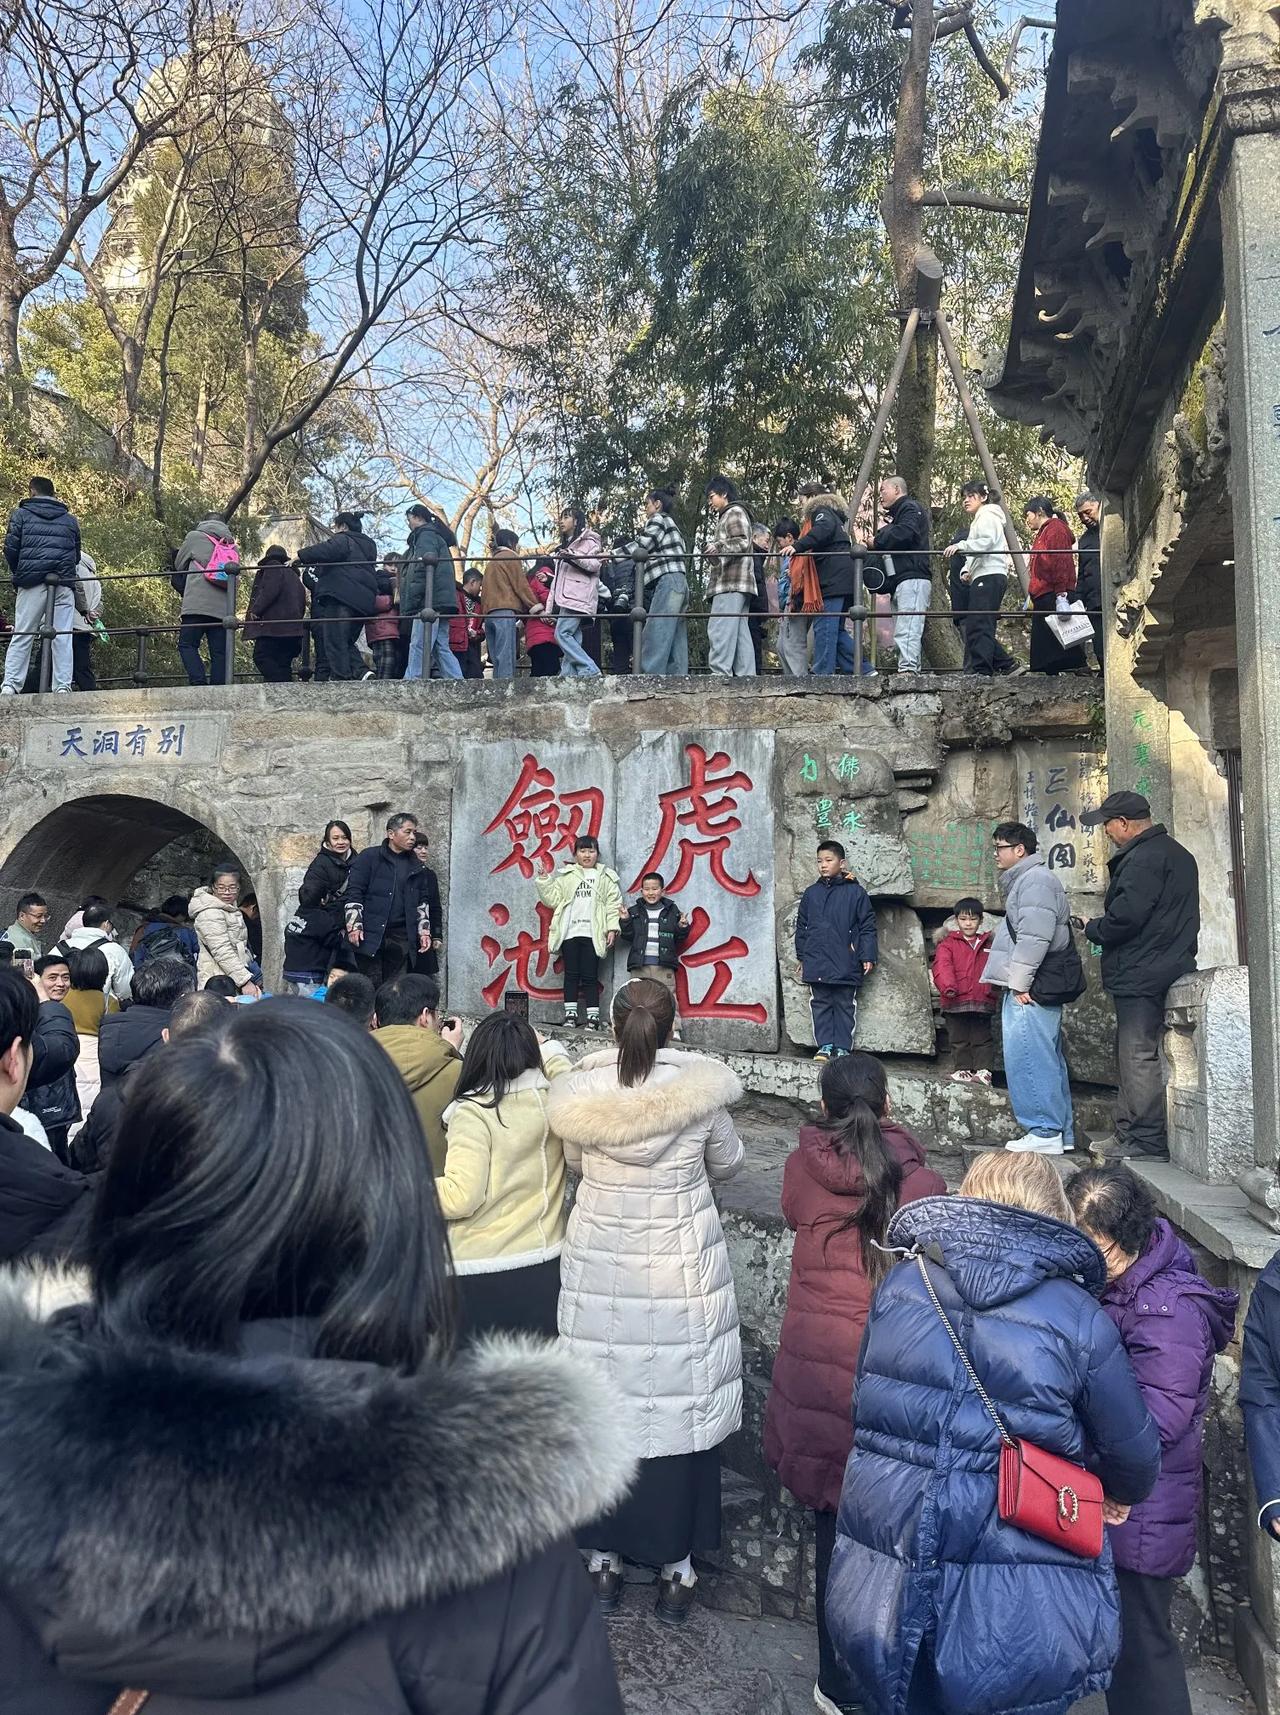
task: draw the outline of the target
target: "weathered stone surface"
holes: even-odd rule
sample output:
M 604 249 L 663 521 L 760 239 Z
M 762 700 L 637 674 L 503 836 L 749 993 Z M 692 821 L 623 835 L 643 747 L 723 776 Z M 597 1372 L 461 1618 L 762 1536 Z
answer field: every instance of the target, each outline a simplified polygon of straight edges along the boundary
M 936 1047 L 933 1016 L 921 926 L 917 914 L 899 905 L 876 905 L 879 964 L 862 986 L 859 1002 L 856 1045 L 870 1052 L 933 1056 Z M 796 975 L 795 954 L 780 963 L 787 1035 L 800 1046 L 815 1046 L 809 1007 L 809 989 Z M 794 949 L 795 913 L 794 909 L 785 916 L 780 933 L 781 946 Z
M 778 758 L 784 834 L 787 844 L 787 869 L 797 896 L 814 878 L 815 848 L 820 839 L 833 839 L 844 845 L 850 870 L 872 896 L 904 896 L 912 891 L 913 880 L 910 855 L 902 834 L 894 773 L 886 757 L 877 751 L 859 747 L 834 747 L 829 744 L 792 746 Z
M 1210 1183 L 1228 1184 L 1254 1163 L 1252 1058 L 1248 968 L 1238 966 L 1196 972 L 1176 982 L 1167 997 L 1164 1047 L 1169 1069 L 1168 1093 L 1170 1156 L 1174 1164 Z
M 777 989 L 773 939 L 775 846 L 772 807 L 774 736 L 771 731 L 699 730 L 696 734 L 648 733 L 623 757 L 618 770 L 617 841 L 624 892 L 629 905 L 635 902 L 643 874 L 652 868 L 664 876 L 667 891 L 690 919 L 690 932 L 682 947 L 677 992 L 683 1038 L 692 1046 L 775 1049 L 778 1042 Z M 618 957 L 618 981 L 625 965 Z

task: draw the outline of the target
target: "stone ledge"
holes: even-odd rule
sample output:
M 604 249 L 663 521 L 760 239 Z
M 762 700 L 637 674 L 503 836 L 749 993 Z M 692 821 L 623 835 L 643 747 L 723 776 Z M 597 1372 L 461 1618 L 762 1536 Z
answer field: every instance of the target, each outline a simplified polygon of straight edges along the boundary
M 1259 1272 L 1270 1261 L 1280 1243 L 1276 1234 L 1270 1233 L 1251 1215 L 1248 1197 L 1235 1185 L 1210 1185 L 1170 1163 L 1130 1161 L 1131 1169 L 1148 1184 L 1162 1213 L 1214 1256 Z

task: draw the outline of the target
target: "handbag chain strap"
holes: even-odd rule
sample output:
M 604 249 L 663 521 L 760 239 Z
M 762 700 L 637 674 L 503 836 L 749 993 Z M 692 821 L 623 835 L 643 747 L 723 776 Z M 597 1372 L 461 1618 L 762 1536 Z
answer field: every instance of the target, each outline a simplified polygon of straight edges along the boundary
M 941 1321 L 983 1405 L 997 1427 L 1002 1443 L 1010 1447 L 1016 1445 L 978 1376 L 938 1297 L 928 1273 L 923 1255 L 917 1252 L 915 1259 L 926 1290 Z

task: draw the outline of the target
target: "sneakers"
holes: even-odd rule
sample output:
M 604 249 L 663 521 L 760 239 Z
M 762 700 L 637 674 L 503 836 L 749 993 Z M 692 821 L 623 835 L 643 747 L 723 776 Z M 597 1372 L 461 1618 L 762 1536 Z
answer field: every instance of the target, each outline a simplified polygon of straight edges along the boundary
M 1102 1163 L 1136 1160 L 1141 1161 L 1166 1162 L 1170 1159 L 1167 1150 L 1159 1152 L 1147 1150 L 1139 1146 L 1124 1143 L 1113 1135 L 1099 1139 L 1089 1139 L 1088 1154 L 1094 1159 Z
M 814 1690 L 814 1702 L 817 1709 L 824 1715 L 865 1715 L 865 1706 L 857 1702 L 839 1702 L 829 1697 L 821 1690 L 820 1685 L 815 1683 Z
M 598 1031 L 602 1028 L 600 1011 L 598 1007 L 596 1008 L 589 1008 L 586 1015 L 586 1029 L 594 1031 Z
M 1011 1141 L 1005 1145 L 1006 1151 L 1014 1153 L 1034 1153 L 1053 1156 L 1061 1155 L 1070 1151 L 1073 1146 L 1065 1145 L 1063 1137 L 1060 1133 L 1048 1136 L 1029 1134 Z
M 949 1081 L 960 1083 L 968 1083 L 973 1081 L 975 1074 L 968 1070 L 962 1069 L 958 1069 L 949 1075 Z
M 17 690 L 8 684 L 4 684 L 0 686 L 0 695 L 5 696 L 14 696 L 18 694 Z
M 657 1584 L 658 1593 L 655 1608 L 656 1617 L 664 1623 L 673 1626 L 682 1626 L 687 1622 L 694 1599 L 697 1579 L 687 1583 L 676 1573 L 668 1577 L 659 1577 Z
M 814 1058 L 816 1063 L 825 1063 L 836 1057 L 836 1052 L 834 1046 L 830 1044 L 826 1044 L 819 1047 L 816 1052 Z
M 972 1081 L 980 1083 L 989 1088 L 993 1085 L 993 1075 L 991 1071 L 986 1069 L 981 1069 L 976 1071 L 972 1075 Z
M 579 1029 L 579 1012 L 576 1004 L 566 1004 L 564 1010 L 564 1028 L 569 1029 Z

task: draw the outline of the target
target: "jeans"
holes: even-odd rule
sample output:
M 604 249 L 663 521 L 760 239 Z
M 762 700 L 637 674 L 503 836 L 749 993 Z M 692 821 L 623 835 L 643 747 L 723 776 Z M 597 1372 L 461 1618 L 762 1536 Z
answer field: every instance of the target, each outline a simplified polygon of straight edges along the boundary
M 1003 573 L 973 579 L 967 587 L 967 612 L 963 623 L 968 669 L 977 675 L 989 677 L 1010 672 L 1018 664 L 996 637 L 997 619 L 1005 596 L 1007 578 Z
M 313 618 L 324 622 L 316 627 L 317 647 L 324 664 L 323 677 L 327 680 L 351 681 L 361 679 L 365 671 L 363 661 L 356 647 L 356 639 L 366 621 L 348 606 L 330 597 L 313 599 Z
M 560 677 L 599 677 L 600 669 L 582 645 L 581 636 L 585 616 L 563 614 L 556 620 L 555 638 L 562 654 Z
M 178 652 L 191 686 L 226 683 L 226 631 L 221 621 L 192 616 L 183 620 L 179 629 Z M 200 652 L 201 640 L 207 641 L 209 658 L 209 674 L 206 678 L 204 662 Z
M 1001 1008 L 1004 1060 L 1010 1102 L 1016 1118 L 1025 1133 L 1043 1138 L 1061 1134 L 1065 1148 L 1074 1145 L 1073 1115 L 1068 1068 L 1061 1047 L 1062 1008 L 1019 1003 L 1007 990 Z
M 742 593 L 725 593 L 712 596 L 710 605 L 711 617 L 708 623 L 709 671 L 725 676 L 756 676 L 756 663 L 754 649 L 746 618 L 749 596 Z
M 1162 1045 L 1165 1000 L 1142 996 L 1115 996 L 1119 1085 L 1115 1111 L 1115 1131 L 1120 1143 L 1156 1157 L 1167 1157 L 1168 1147 L 1165 1078 Z
M 899 657 L 899 670 L 921 671 L 921 648 L 927 611 L 931 594 L 931 583 L 928 579 L 914 578 L 899 582 L 893 596 L 895 614 L 894 641 Z
M 1116 1577 L 1120 1600 L 1122 1640 L 1107 1699 L 1108 1715 L 1191 1715 L 1191 1706 L 1182 1656 L 1169 1621 L 1175 1581 L 1116 1568 Z
M 431 623 L 431 644 L 426 643 L 427 624 L 421 618 L 413 620 L 408 662 L 404 676 L 405 680 L 418 680 L 422 678 L 429 657 L 430 664 L 426 676 L 441 679 L 461 679 L 463 675 L 462 667 L 449 645 L 449 621 L 447 617 Z
M 845 1052 L 851 1051 L 856 1030 L 859 988 L 852 984 L 811 983 L 809 987 L 811 1020 L 816 1044 L 819 1048 L 830 1047 Z
M 16 591 L 14 629 L 5 658 L 3 684 L 17 693 L 22 691 L 26 679 L 33 647 L 41 641 L 33 635 L 19 636 L 21 632 L 34 633 L 44 625 L 47 586 L 41 585 Z M 73 646 L 71 632 L 75 614 L 73 588 L 59 584 L 55 590 L 53 625 L 57 633 L 52 642 L 52 690 L 70 691 L 73 675 Z
M 836 1655 L 825 1615 L 826 1594 L 836 1535 L 837 1516 L 834 1512 L 814 1511 L 816 1608 L 819 1654 L 818 1686 L 825 1696 L 838 1704 L 857 1702 L 855 1686 Z
M 687 624 L 681 617 L 688 604 L 688 582 L 683 572 L 666 572 L 661 575 L 646 593 L 646 604 L 649 616 L 643 630 L 641 669 L 643 673 L 664 676 L 689 676 Z
M 514 610 L 495 610 L 484 617 L 485 634 L 494 679 L 512 679 L 515 675 L 516 651 L 516 631 L 517 617 Z
M 843 616 L 851 598 L 840 596 L 823 597 L 823 614 L 813 619 L 813 674 L 827 676 L 837 673 L 850 674 L 855 671 L 854 647 L 852 638 L 844 622 Z
M 785 676 L 804 677 L 809 673 L 808 642 L 811 616 L 791 612 L 781 618 L 778 635 L 778 653 L 783 672 Z

